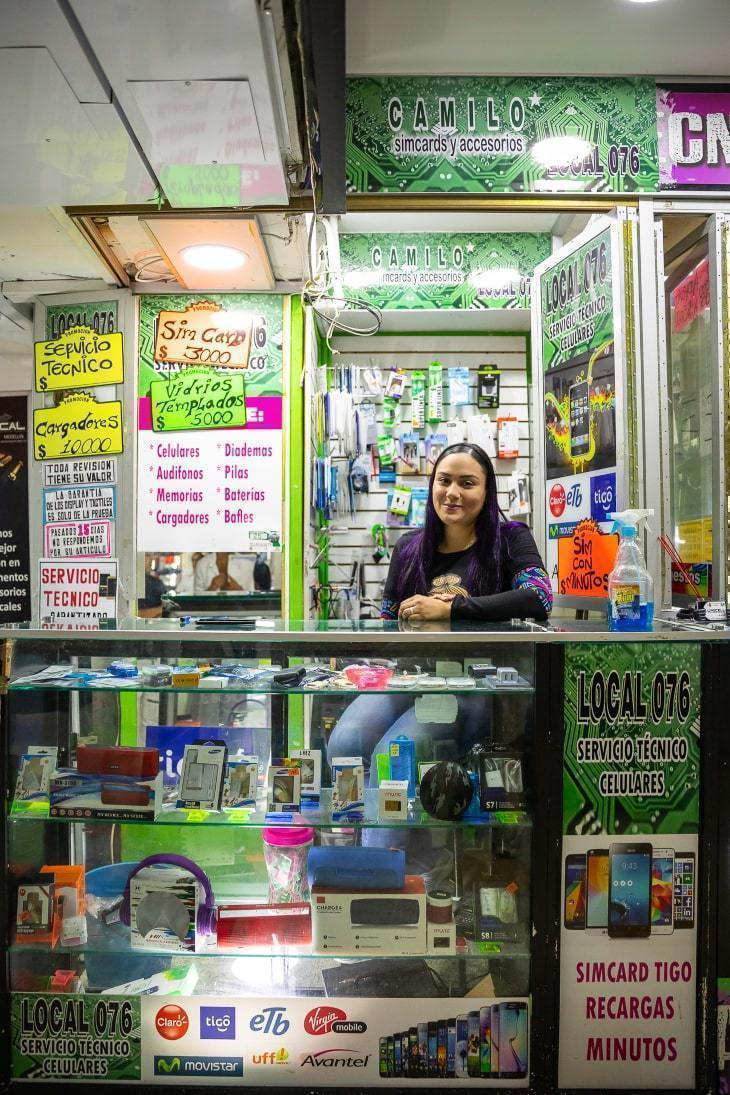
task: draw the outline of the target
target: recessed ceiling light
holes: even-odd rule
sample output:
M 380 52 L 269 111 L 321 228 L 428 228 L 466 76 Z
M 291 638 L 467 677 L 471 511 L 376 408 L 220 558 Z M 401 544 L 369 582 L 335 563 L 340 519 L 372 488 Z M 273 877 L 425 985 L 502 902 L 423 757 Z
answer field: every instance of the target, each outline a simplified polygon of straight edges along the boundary
M 629 0 L 629 2 L 636 3 L 650 3 L 657 2 L 657 0 Z
M 247 260 L 247 255 L 240 249 L 226 245 L 212 244 L 197 244 L 182 248 L 180 252 L 187 264 L 197 269 L 209 271 L 226 271 L 236 269 L 244 265 Z

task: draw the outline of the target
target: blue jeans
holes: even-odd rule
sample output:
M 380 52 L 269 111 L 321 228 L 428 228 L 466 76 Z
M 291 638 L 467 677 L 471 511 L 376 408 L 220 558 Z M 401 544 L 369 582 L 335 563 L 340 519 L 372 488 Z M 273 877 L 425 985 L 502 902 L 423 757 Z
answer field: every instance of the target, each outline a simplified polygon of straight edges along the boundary
M 345 710 L 331 733 L 327 746 L 327 759 L 331 763 L 334 756 L 362 756 L 368 785 L 376 788 L 378 784 L 375 757 L 381 753 L 388 753 L 390 742 L 401 734 L 415 741 L 416 760 L 458 760 L 478 741 L 490 733 L 490 704 L 485 696 L 464 694 L 457 696 L 457 714 L 455 722 L 422 724 L 416 720 L 414 693 L 374 694 L 357 696 Z M 446 830 L 434 830 L 427 827 L 402 828 L 363 828 L 361 835 L 362 845 L 406 849 L 406 872 L 423 874 L 428 886 L 446 886 L 453 870 L 453 834 Z
M 361 756 L 367 773 L 369 769 L 368 786 L 377 787 L 377 771 L 374 757 L 380 753 L 387 753 L 391 741 L 401 734 L 414 740 L 417 760 L 458 760 L 476 742 L 490 733 L 489 703 L 483 695 L 457 695 L 457 717 L 454 723 L 419 723 L 416 718 L 413 693 L 387 694 L 376 694 L 360 695 L 344 711 L 333 730 L 327 745 L 327 758 L 330 763 L 335 756 Z

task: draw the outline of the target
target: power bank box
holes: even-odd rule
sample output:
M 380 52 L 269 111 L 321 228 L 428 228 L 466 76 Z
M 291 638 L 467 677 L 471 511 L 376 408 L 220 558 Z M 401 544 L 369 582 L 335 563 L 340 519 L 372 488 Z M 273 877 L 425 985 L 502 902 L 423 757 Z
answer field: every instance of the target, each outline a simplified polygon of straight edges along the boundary
M 42 747 L 30 746 L 27 753 L 21 756 L 11 810 L 11 814 L 38 812 L 47 812 L 49 803 L 51 773 L 56 769 L 58 751 L 56 747 Z
M 407 876 L 402 890 L 374 892 L 349 890 L 345 888 L 315 886 L 312 891 L 312 913 L 313 953 L 323 955 L 375 954 L 396 956 L 423 955 L 426 951 L 426 899 L 424 882 L 422 876 Z
M 298 811 L 301 804 L 301 770 L 297 762 L 280 759 L 271 764 L 268 774 L 267 811 L 275 813 Z
M 62 768 L 55 771 L 51 777 L 50 794 L 50 816 L 83 819 L 92 818 L 108 820 L 154 820 L 160 811 L 162 802 L 162 773 L 158 772 L 154 778 L 144 779 L 122 775 L 103 775 L 79 772 L 75 769 Z
M 299 763 L 301 775 L 300 784 L 301 795 L 305 797 L 319 797 L 321 790 L 322 755 L 320 750 L 301 749 L 291 751 L 291 759 Z
M 227 758 L 227 745 L 221 741 L 201 741 L 185 746 L 176 808 L 219 810 L 221 805 Z
M 137 950 L 159 950 L 173 952 L 195 952 L 197 940 L 195 927 L 200 896 L 200 884 L 189 872 L 172 866 L 160 865 L 147 867 L 132 878 L 130 884 L 130 906 L 131 948 Z
M 384 780 L 380 782 L 378 789 L 378 818 L 383 821 L 403 819 L 407 819 L 408 809 L 408 798 L 409 782 L 405 780 Z
M 258 768 L 258 757 L 237 756 L 228 760 L 226 777 L 223 790 L 222 809 L 253 808 L 256 803 Z

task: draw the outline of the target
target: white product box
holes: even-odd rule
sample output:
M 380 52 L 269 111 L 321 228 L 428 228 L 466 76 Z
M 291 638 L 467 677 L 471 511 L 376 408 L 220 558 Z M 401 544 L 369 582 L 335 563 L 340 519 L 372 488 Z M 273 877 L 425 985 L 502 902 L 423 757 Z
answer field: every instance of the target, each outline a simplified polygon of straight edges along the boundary
M 228 760 L 227 773 L 224 784 L 222 803 L 222 809 L 233 809 L 254 807 L 256 803 L 258 768 L 258 758 L 237 755 Z
M 405 819 L 408 812 L 408 780 L 382 780 L 378 788 L 378 819 L 383 821 Z
M 301 770 L 298 763 L 288 763 L 286 761 L 282 764 L 273 764 L 269 767 L 268 778 L 267 811 L 272 812 L 287 812 L 299 810 L 301 803 Z
M 426 928 L 428 953 L 441 954 L 456 954 L 456 926 L 453 922 L 442 924 L 427 922 Z
M 219 810 L 221 806 L 222 794 L 227 762 L 227 747 L 221 743 L 205 742 L 185 744 L 177 803 L 179 809 L 187 808 L 209 810 Z
M 302 796 L 319 796 L 321 791 L 322 754 L 320 750 L 299 749 L 291 751 L 291 759 L 299 762 L 301 770 L 301 779 L 300 788 Z
M 200 900 L 200 883 L 186 870 L 172 866 L 161 865 L 146 867 L 130 880 L 130 910 L 131 948 L 137 950 L 160 950 L 174 952 L 193 952 L 204 948 L 202 939 L 199 948 L 196 927 L 198 907 Z
M 364 809 L 364 769 L 361 757 L 336 757 L 331 760 L 332 782 L 332 803 L 333 819 L 337 813 L 345 813 Z
M 313 952 L 320 955 L 353 954 L 404 955 L 423 955 L 426 951 L 426 899 L 424 882 L 422 876 L 406 876 L 403 889 L 399 891 L 354 891 L 331 887 L 313 886 L 311 900 L 312 914 Z

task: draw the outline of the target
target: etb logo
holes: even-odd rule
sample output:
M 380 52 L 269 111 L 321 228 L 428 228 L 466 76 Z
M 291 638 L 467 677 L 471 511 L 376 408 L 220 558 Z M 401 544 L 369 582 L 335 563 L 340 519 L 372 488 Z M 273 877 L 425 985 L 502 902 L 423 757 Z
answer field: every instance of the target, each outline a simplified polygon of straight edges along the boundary
M 609 473 L 591 477 L 590 484 L 591 518 L 597 522 L 605 522 L 608 518 L 608 514 L 616 511 L 616 480 L 615 473 Z
M 200 1039 L 234 1040 L 236 1035 L 235 1022 L 235 1007 L 220 1006 L 200 1007 Z
M 282 1036 L 289 1030 L 290 1024 L 289 1020 L 285 1018 L 286 1008 L 271 1005 L 252 1017 L 249 1024 L 252 1031 L 278 1036 Z

